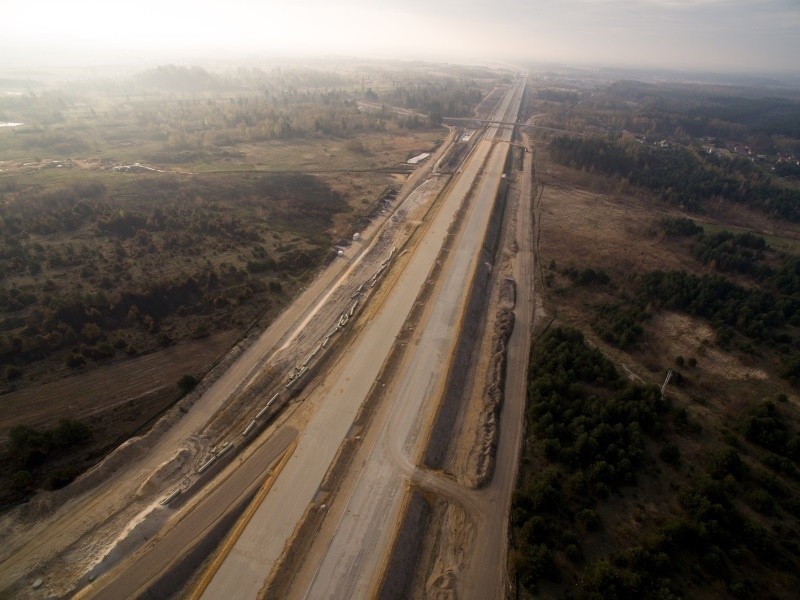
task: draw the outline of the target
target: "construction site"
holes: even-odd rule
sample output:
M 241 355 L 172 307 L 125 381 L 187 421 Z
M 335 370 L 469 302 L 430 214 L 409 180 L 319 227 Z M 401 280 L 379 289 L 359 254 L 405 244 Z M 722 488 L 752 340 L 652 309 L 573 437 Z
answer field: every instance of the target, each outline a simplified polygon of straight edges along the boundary
M 383 196 L 378 214 L 346 244 L 338 246 L 336 256 L 266 329 L 243 338 L 199 383 L 144 434 L 128 441 L 64 489 L 42 493 L 1 517 L 0 596 L 20 598 L 330 598 L 503 598 L 509 588 L 506 558 L 509 514 L 522 434 L 530 338 L 535 314 L 536 193 L 533 154 L 520 114 L 527 82 L 521 77 L 493 95 L 487 112 L 471 122 L 453 122 L 448 137 L 430 157 L 420 159 L 400 191 Z

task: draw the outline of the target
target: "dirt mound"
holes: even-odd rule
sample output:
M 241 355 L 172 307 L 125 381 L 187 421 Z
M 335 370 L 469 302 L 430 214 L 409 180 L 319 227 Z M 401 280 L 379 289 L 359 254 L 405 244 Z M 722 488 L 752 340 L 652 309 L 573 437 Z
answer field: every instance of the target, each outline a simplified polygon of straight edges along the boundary
M 136 498 L 143 498 L 162 490 L 165 482 L 173 475 L 182 468 L 189 459 L 192 453 L 188 448 L 182 448 L 171 458 L 161 464 L 142 484 L 137 491 Z
M 256 339 L 254 335 L 233 348 L 223 360 L 218 363 L 196 388 L 167 411 L 146 434 L 128 439 L 107 456 L 99 463 L 67 486 L 59 490 L 39 492 L 28 504 L 22 507 L 18 515 L 22 522 L 36 521 L 46 517 L 69 501 L 90 490 L 125 466 L 133 462 L 151 450 L 162 436 L 179 420 L 185 415 L 188 410 L 238 357 L 246 346 Z M 10 515 L 12 520 L 16 520 L 16 515 Z
M 475 524 L 461 506 L 441 500 L 437 505 L 433 521 L 437 526 L 437 533 L 432 541 L 435 553 L 435 559 L 428 572 L 424 574 L 424 582 L 415 597 L 443 600 L 451 600 L 459 597 L 458 586 L 468 565 L 469 559 L 469 551 L 475 540 Z
M 507 344 L 513 330 L 515 316 L 511 308 L 503 307 L 498 310 L 495 323 L 495 329 L 490 370 L 484 397 L 484 404 L 479 421 L 481 425 L 478 430 L 476 444 L 468 459 L 468 471 L 474 479 L 474 486 L 483 487 L 490 481 L 494 470 L 495 452 L 499 435 L 498 420 L 503 401 L 507 356 L 506 352 Z

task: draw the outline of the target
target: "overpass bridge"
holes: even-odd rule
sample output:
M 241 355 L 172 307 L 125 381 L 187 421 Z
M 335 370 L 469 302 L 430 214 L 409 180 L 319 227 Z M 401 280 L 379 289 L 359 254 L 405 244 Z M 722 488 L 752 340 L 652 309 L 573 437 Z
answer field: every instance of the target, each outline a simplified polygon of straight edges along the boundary
M 464 117 L 460 118 L 454 117 L 443 117 L 442 121 L 449 124 L 459 125 L 470 124 L 474 124 L 484 126 L 495 126 L 499 128 L 508 127 L 531 127 L 532 125 L 522 122 L 514 121 L 516 122 L 503 121 L 488 119 L 474 118 Z

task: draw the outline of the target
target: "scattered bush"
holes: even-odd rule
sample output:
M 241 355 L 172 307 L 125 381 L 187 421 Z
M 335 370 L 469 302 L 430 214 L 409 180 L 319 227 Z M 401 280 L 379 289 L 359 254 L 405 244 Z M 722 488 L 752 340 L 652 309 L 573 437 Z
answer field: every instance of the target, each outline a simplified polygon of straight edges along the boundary
M 77 354 L 73 352 L 66 357 L 65 361 L 67 366 L 74 369 L 78 368 L 84 365 L 86 362 L 85 358 L 81 354 Z
M 681 460 L 680 452 L 678 446 L 674 443 L 668 442 L 663 445 L 659 455 L 661 460 L 671 465 L 676 466 L 680 464 Z
M 180 391 L 183 396 L 188 393 L 194 389 L 198 383 L 197 379 L 193 375 L 186 374 L 181 377 L 178 381 L 177 386 Z
M 22 370 L 18 367 L 14 365 L 8 365 L 5 369 L 5 378 L 10 381 L 18 379 L 22 376 Z
M 689 218 L 681 217 L 664 217 L 659 222 L 660 229 L 667 235 L 677 237 L 686 237 L 704 233 L 704 229 Z

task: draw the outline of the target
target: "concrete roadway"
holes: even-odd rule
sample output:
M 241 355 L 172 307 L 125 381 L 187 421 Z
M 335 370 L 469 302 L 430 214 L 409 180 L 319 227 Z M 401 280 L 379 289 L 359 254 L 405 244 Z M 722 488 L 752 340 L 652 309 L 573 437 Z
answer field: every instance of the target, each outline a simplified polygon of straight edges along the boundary
M 431 299 L 433 309 L 396 393 L 391 395 L 393 409 L 365 466 L 349 500 L 346 511 L 329 546 L 306 597 L 311 598 L 358 598 L 369 597 L 385 551 L 393 538 L 394 529 L 389 525 L 397 523 L 405 490 L 405 473 L 395 468 L 397 460 L 413 454 L 421 433 L 436 407 L 436 399 L 440 397 L 471 279 L 487 227 L 503 168 L 507 149 L 495 146 L 458 245 L 450 253 L 450 263 L 435 297 Z
M 129 559 L 122 565 L 83 590 L 77 597 L 83 600 L 92 599 L 142 597 L 148 588 L 188 553 L 235 507 L 252 494 L 262 484 L 269 469 L 283 454 L 297 435 L 297 431 L 290 427 L 283 427 L 276 432 L 259 447 L 236 469 L 179 521 Z
M 204 592 L 202 598 L 254 598 L 277 561 L 314 496 L 390 351 L 412 307 L 418 292 L 425 283 L 455 215 L 469 191 L 491 149 L 488 143 L 476 149 L 411 255 L 397 282 L 372 322 L 362 330 L 335 371 L 328 376 L 320 388 L 328 391 L 320 408 L 300 434 L 297 447 L 269 493 Z
M 457 243 L 451 250 L 446 267 L 431 303 L 433 308 L 407 367 L 397 385 L 390 392 L 392 407 L 355 485 L 331 539 L 327 540 L 327 546 L 306 590 L 292 590 L 292 597 L 317 598 L 361 598 L 373 596 L 381 574 L 380 567 L 393 537 L 393 524 L 399 520 L 405 488 L 404 482 L 409 480 L 459 499 L 474 516 L 483 508 L 471 492 L 429 473 L 416 469 L 411 457 L 415 456 L 420 434 L 431 417 L 441 393 L 467 297 L 469 283 L 474 273 L 500 181 L 508 149 L 506 144 L 496 144 L 493 148 Z M 505 97 L 500 114 L 514 117 L 519 107 L 519 87 Z M 480 145 L 493 145 L 495 131 L 490 131 Z
M 480 243 L 491 204 L 485 198 L 494 193 L 502 171 L 504 154 L 487 141 L 477 147 L 412 253 L 393 288 L 370 324 L 362 330 L 336 368 L 320 386 L 327 393 L 320 407 L 299 435 L 297 447 L 267 496 L 203 593 L 203 598 L 254 598 L 290 540 L 298 523 L 313 499 L 326 473 L 393 345 L 420 289 L 425 284 L 455 214 L 467 196 L 487 158 L 491 154 L 492 184 L 485 184 L 484 199 L 473 213 L 482 215 L 476 217 L 475 234 L 467 245 L 473 256 Z M 448 328 L 454 325 L 460 310 L 457 300 L 445 299 L 442 308 L 450 316 L 444 318 L 446 328 L 436 337 L 439 343 L 450 344 Z M 503 115 L 512 104 L 518 108 L 519 87 L 503 101 Z M 465 271 L 450 287 L 457 295 L 463 291 Z M 445 364 L 447 356 L 441 353 L 446 346 L 440 346 L 438 358 L 432 363 L 426 359 L 427 366 Z M 410 416 L 411 425 L 418 424 L 421 414 Z M 494 127 L 486 133 L 490 138 L 498 134 Z M 384 538 L 392 532 L 383 531 Z

